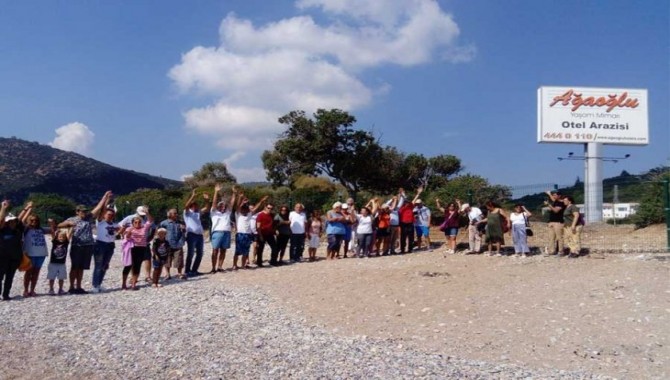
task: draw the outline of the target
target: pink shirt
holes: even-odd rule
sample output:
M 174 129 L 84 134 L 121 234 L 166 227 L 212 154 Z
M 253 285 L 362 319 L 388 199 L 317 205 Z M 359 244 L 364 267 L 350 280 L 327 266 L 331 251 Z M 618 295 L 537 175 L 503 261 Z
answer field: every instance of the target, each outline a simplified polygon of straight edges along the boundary
M 130 234 L 130 239 L 134 242 L 134 246 L 141 247 L 147 247 L 148 245 L 146 235 L 147 229 L 153 224 L 149 221 L 148 221 L 140 228 L 129 227 L 125 234 Z

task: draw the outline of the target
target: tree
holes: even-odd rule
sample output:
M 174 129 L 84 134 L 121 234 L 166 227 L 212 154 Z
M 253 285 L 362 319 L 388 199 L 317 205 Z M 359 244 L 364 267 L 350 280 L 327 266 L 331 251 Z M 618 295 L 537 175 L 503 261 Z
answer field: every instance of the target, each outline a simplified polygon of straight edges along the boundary
M 221 162 L 208 162 L 202 166 L 200 170 L 193 172 L 192 176 L 186 178 L 184 182 L 187 187 L 191 189 L 204 186 L 213 186 L 217 183 L 236 183 L 236 178 L 229 172 L 225 163 Z
M 42 218 L 42 223 L 46 224 L 46 218 L 52 218 L 56 220 L 61 221 L 73 215 L 76 205 L 72 200 L 57 194 L 32 193 L 27 197 L 26 201 L 32 201 L 35 212 Z
M 293 111 L 279 118 L 279 122 L 289 127 L 275 143 L 273 150 L 263 152 L 262 159 L 267 176 L 274 186 L 287 185 L 292 187 L 299 177 L 305 175 L 328 175 L 352 193 L 358 192 L 371 182 L 370 174 L 376 171 L 377 164 L 383 159 L 383 149 L 369 132 L 353 129 L 356 118 L 343 110 L 335 109 L 328 110 L 320 109 L 313 115 L 313 119 L 308 118 L 304 111 Z
M 496 185 L 492 185 L 484 178 L 476 175 L 466 174 L 454 178 L 445 186 L 435 191 L 435 194 L 444 201 L 451 201 L 457 198 L 464 202 L 470 202 L 471 198 L 474 204 L 480 205 L 489 200 L 491 200 L 500 204 L 507 202 L 511 199 L 511 191 L 508 186 Z
M 636 229 L 643 228 L 653 224 L 665 222 L 664 205 L 663 181 L 670 181 L 670 168 L 666 167 L 658 167 L 651 170 L 643 177 L 650 182 L 644 183 L 643 187 L 640 192 L 640 205 L 638 210 L 632 218 L 635 225 Z
M 156 189 L 140 189 L 129 194 L 120 196 L 115 199 L 115 205 L 117 209 L 118 216 L 121 217 L 135 213 L 137 206 L 144 205 L 149 206 L 151 214 L 160 222 L 165 216 L 168 209 L 175 208 L 181 212 L 184 202 L 188 196 L 188 193 L 182 190 L 168 189 L 164 190 Z

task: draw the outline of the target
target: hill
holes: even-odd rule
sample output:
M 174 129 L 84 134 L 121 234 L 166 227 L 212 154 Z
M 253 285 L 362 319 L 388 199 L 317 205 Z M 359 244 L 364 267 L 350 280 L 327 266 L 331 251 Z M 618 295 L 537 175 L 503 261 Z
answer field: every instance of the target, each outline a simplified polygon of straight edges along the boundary
M 657 175 L 668 171 L 668 167 L 657 167 L 639 175 L 633 175 L 623 170 L 620 175 L 603 179 L 603 202 L 612 202 L 614 198 L 614 190 L 616 185 L 618 202 L 640 202 L 640 198 L 644 191 L 643 187 L 652 181 L 658 181 Z M 538 193 L 524 196 L 510 201 L 513 203 L 524 203 L 530 210 L 539 209 L 547 198 L 543 191 Z M 558 189 L 564 194 L 572 195 L 575 199 L 576 203 L 584 203 L 584 182 L 578 181 L 572 186 L 562 187 Z
M 95 203 L 104 192 L 111 189 L 115 194 L 126 194 L 141 188 L 158 189 L 181 187 L 181 182 L 115 167 L 76 153 L 65 151 L 48 146 L 15 138 L 0 138 L 0 196 L 20 203 L 29 193 L 55 193 L 72 199 L 76 202 L 90 204 Z

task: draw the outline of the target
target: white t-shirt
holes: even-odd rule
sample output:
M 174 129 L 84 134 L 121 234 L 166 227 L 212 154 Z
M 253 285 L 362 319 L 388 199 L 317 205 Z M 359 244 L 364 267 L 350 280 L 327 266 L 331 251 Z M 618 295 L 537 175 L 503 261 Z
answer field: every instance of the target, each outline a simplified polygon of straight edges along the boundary
M 415 207 L 413 211 L 415 214 L 415 226 L 430 227 L 431 212 L 429 208 L 424 206 L 420 207 Z
M 252 219 L 256 220 L 255 219 L 255 215 L 253 215 L 249 212 L 247 215 L 243 215 L 240 213 L 236 213 L 236 229 L 237 233 L 243 233 L 250 234 L 254 233 L 251 227 L 255 225 L 255 220 L 252 224 Z
M 304 234 L 305 232 L 306 215 L 302 212 L 300 213 L 293 211 L 289 214 L 290 229 L 293 234 Z
M 469 210 L 468 216 L 470 223 L 471 224 L 480 220 L 482 215 L 482 214 L 481 210 L 477 207 L 471 207 L 470 212 Z
M 107 243 L 111 243 L 115 242 L 115 238 L 116 232 L 118 228 L 118 224 L 114 222 L 110 223 L 104 220 L 96 221 L 96 240 Z
M 360 215 L 356 215 L 357 220 L 358 224 L 357 223 L 356 233 L 359 234 L 370 234 L 373 232 L 372 227 L 372 223 L 373 219 L 371 215 L 365 216 Z
M 184 210 L 183 215 L 184 221 L 186 225 L 186 232 L 201 235 L 203 234 L 203 228 L 200 219 L 200 212 L 195 212 L 188 210 Z
M 43 257 L 48 255 L 47 247 L 45 238 L 43 230 L 40 228 L 35 229 L 31 228 L 25 231 L 24 236 L 24 241 L 23 248 L 27 255 L 31 257 Z
M 231 231 L 231 211 L 227 210 L 223 212 L 221 212 L 216 209 L 212 209 L 210 214 L 211 216 L 212 225 L 211 230 L 214 231 Z
M 525 225 L 525 222 L 524 213 L 519 213 L 511 212 L 509 218 L 513 226 L 514 225 Z

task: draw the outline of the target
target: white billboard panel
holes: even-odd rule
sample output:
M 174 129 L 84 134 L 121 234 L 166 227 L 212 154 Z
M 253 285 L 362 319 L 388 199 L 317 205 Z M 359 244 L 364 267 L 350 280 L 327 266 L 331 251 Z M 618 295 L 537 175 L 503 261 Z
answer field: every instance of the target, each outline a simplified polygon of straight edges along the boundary
M 569 87 L 539 87 L 538 92 L 538 123 L 537 138 L 538 142 L 566 143 L 598 143 L 620 145 L 645 145 L 649 143 L 647 89 L 624 89 Z

